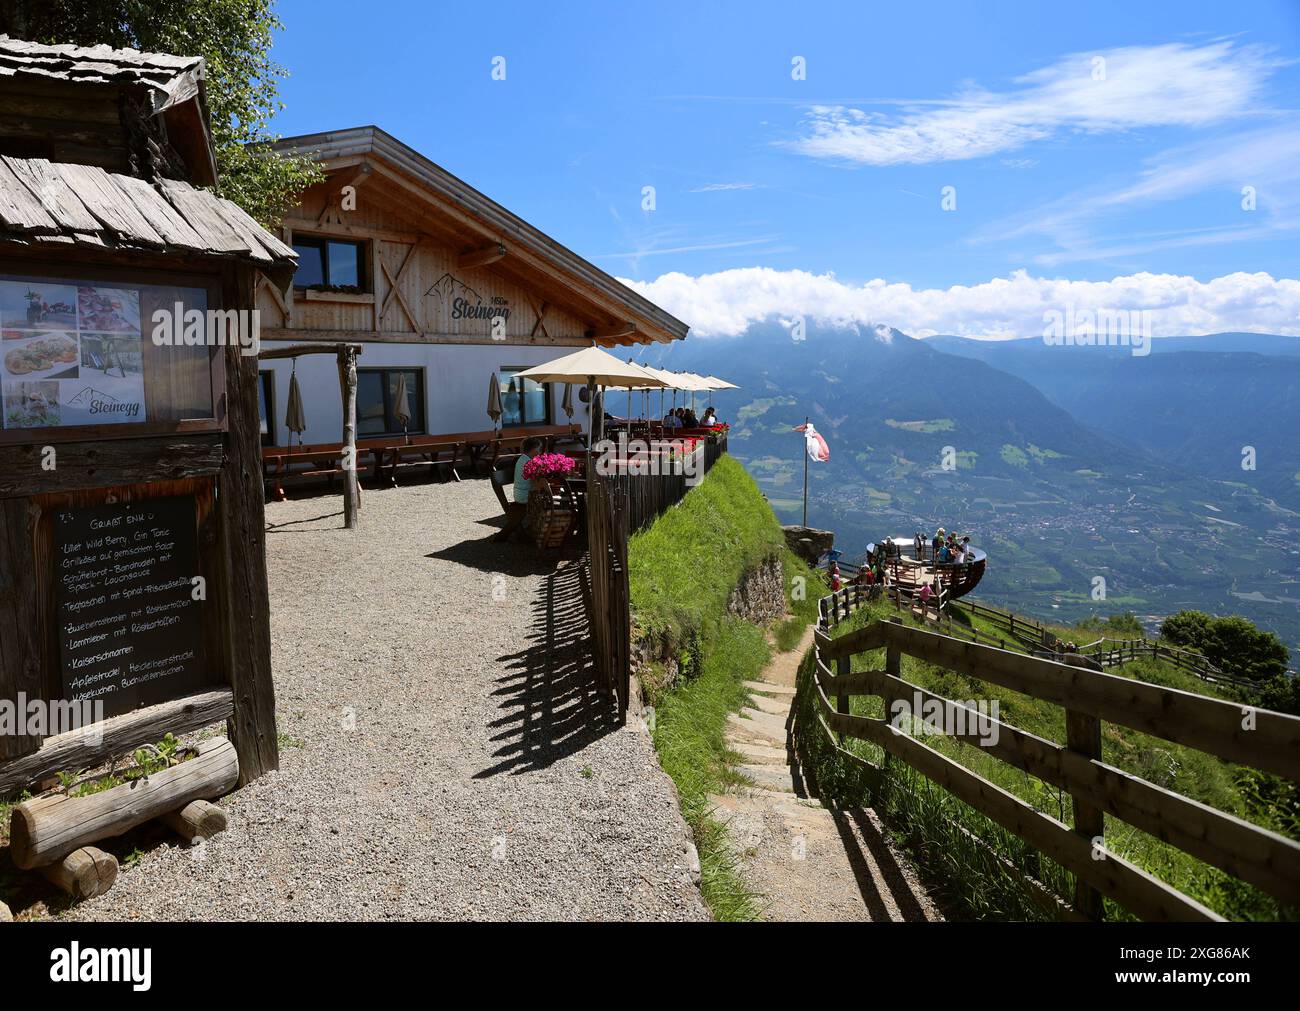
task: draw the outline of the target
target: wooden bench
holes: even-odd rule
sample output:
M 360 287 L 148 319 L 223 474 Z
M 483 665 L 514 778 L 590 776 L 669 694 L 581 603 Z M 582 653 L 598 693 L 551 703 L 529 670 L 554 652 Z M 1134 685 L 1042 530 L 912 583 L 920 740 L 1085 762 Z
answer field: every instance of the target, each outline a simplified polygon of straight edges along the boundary
M 345 473 L 343 462 L 344 448 L 342 443 L 327 444 L 307 444 L 297 447 L 263 447 L 262 454 L 264 482 L 273 493 L 278 502 L 286 499 L 285 482 L 301 479 L 324 478 L 332 485 L 333 478 Z M 358 443 L 355 464 L 359 471 L 366 466 L 378 467 L 378 460 L 372 450 L 364 450 Z

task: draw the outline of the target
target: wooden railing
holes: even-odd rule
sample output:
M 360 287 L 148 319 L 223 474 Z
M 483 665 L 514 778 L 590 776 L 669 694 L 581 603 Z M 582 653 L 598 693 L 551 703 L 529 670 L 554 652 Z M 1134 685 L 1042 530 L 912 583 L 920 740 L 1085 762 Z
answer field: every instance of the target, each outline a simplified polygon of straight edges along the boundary
M 1112 723 L 1281 776 L 1300 780 L 1300 718 L 1258 709 L 1008 651 L 904 625 L 897 617 L 832 637 L 831 630 L 862 602 L 850 587 L 823 600 L 814 643 L 811 680 L 801 682 L 800 692 L 815 691 L 815 727 L 795 725 L 796 736 L 822 733 L 846 760 L 865 761 L 842 748 L 843 737 L 868 742 L 931 780 L 1074 875 L 1077 884 L 1071 903 L 1057 896 L 1069 918 L 1101 919 L 1103 895 L 1144 920 L 1219 920 L 1218 914 L 1105 847 L 1104 815 L 1115 817 L 1265 892 L 1288 906 L 1300 907 L 1300 843 L 1148 781 L 1104 761 L 1101 748 L 1103 723 Z M 945 732 L 1066 793 L 1072 798 L 1073 826 L 1052 817 L 885 720 L 850 714 L 852 696 L 879 696 L 888 708 L 895 700 L 943 707 Z M 900 675 L 904 655 L 1058 705 L 1065 711 L 1066 742 L 1063 746 L 981 714 L 976 721 L 968 708 L 907 682 Z M 884 669 L 853 671 L 853 657 L 884 648 Z
M 1146 658 L 1163 660 L 1211 684 L 1227 684 L 1240 687 L 1256 683 L 1248 677 L 1221 670 L 1202 655 L 1159 640 L 1136 638 L 1119 640 L 1103 637 L 1070 650 L 1070 654 L 1089 658 L 1105 669 Z M 985 618 L 1038 655 L 1061 655 L 1060 642 L 1052 632 L 1036 621 L 969 599 L 963 599 L 958 603 L 973 615 Z
M 708 472 L 727 449 L 727 433 L 720 434 L 704 441 L 695 449 L 695 480 L 683 472 L 685 468 L 673 466 L 661 466 L 662 473 L 622 473 L 599 476 L 611 493 L 621 496 L 627 502 L 629 533 L 634 533 L 650 525 L 657 517 L 682 499 L 694 484 Z
M 629 529 L 627 501 L 605 477 L 597 475 L 589 463 L 586 500 L 588 547 L 588 568 L 587 605 L 593 659 L 598 681 L 617 703 L 620 722 L 624 722 L 629 703 L 631 634 L 627 559 Z
M 684 474 L 599 474 L 595 456 L 587 458 L 586 507 L 588 558 L 587 604 L 593 659 L 599 682 L 617 701 L 620 721 L 625 721 L 629 704 L 631 655 L 631 623 L 628 577 L 628 544 L 630 535 L 650 524 L 660 514 L 682 499 L 692 485 Z M 706 475 L 728 447 L 725 432 L 697 448 L 701 476 Z

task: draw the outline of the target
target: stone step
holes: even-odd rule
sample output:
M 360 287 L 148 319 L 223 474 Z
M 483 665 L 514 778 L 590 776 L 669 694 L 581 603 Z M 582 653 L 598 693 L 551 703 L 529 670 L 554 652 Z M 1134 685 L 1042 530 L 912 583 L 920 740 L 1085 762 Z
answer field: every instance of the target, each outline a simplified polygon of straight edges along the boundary
M 790 769 L 786 766 L 780 766 L 753 764 L 742 764 L 736 767 L 738 771 L 754 781 L 757 786 L 766 790 L 794 795 L 794 787 Z
M 736 786 L 733 791 L 737 796 L 762 800 L 772 804 L 789 802 L 809 805 L 817 810 L 821 808 L 820 802 L 814 798 L 799 797 L 791 792 L 780 790 L 774 790 L 759 786 Z
M 788 755 L 785 749 L 768 745 L 756 744 L 740 740 L 734 740 L 728 737 L 727 742 L 728 747 L 751 760 L 762 764 L 787 765 Z
M 790 686 L 775 684 L 763 681 L 743 681 L 744 686 L 752 691 L 774 696 L 787 697 L 793 697 L 797 690 Z
M 760 695 L 755 695 L 750 697 L 754 708 L 766 713 L 783 718 L 788 716 L 790 709 L 790 701 L 773 699 Z
M 786 717 L 765 712 L 751 706 L 744 706 L 740 712 L 740 717 L 762 725 L 769 730 L 778 732 L 784 737 L 786 730 Z
M 787 739 L 784 723 L 774 717 L 751 710 L 757 718 L 746 718 L 738 714 L 728 714 L 729 734 L 751 742 L 776 747 L 784 747 Z

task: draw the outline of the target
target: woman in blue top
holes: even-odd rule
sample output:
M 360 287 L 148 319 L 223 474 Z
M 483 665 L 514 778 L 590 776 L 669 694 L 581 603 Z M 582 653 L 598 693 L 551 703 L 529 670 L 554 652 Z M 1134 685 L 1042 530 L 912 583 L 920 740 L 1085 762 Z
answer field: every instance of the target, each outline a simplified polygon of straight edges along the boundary
M 531 436 L 523 442 L 520 456 L 515 463 L 513 481 L 514 501 L 506 505 L 506 524 L 492 539 L 498 542 L 507 541 L 522 524 L 527 514 L 527 503 L 532 483 L 523 476 L 524 466 L 542 449 L 542 440 Z

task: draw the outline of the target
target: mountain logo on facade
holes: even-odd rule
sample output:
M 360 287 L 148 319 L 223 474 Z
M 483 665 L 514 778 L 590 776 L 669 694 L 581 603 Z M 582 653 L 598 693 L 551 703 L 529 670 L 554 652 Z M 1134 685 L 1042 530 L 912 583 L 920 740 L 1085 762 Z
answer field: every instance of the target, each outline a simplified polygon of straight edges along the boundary
M 499 296 L 493 296 L 486 305 L 478 292 L 447 272 L 431 285 L 425 295 L 438 297 L 449 310 L 452 319 L 484 319 L 489 320 L 497 318 L 508 320 L 511 311 L 508 300 Z

